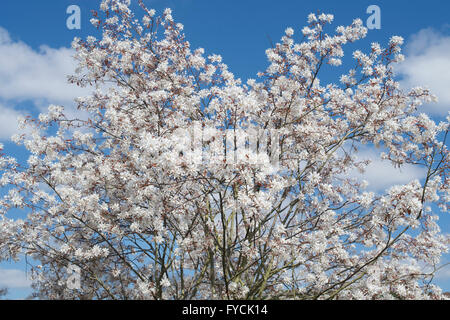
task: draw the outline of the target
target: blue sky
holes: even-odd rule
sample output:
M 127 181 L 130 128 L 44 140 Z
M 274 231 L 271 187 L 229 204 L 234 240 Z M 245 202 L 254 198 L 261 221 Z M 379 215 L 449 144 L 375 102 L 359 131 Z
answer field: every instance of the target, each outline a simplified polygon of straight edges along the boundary
M 365 22 L 370 15 L 365 12 L 370 5 L 378 5 L 381 10 L 381 30 L 369 30 L 367 38 L 356 43 L 356 47 L 346 47 L 346 54 L 351 55 L 351 49 L 368 47 L 371 42 L 387 43 L 392 35 L 399 35 L 405 38 L 405 52 L 407 60 L 398 70 L 403 86 L 426 85 L 438 96 L 440 102 L 424 109 L 438 121 L 450 111 L 450 54 L 450 2 L 443 0 L 414 1 L 400 0 L 391 1 L 329 0 L 302 1 L 298 0 L 239 0 L 216 1 L 212 0 L 147 0 L 146 4 L 160 13 L 167 7 L 172 8 L 175 20 L 182 23 L 186 34 L 193 47 L 204 47 L 207 54 L 216 53 L 221 55 L 233 73 L 244 80 L 256 77 L 256 73 L 265 69 L 268 64 L 264 51 L 270 46 L 270 40 L 277 43 L 287 27 L 292 27 L 298 34 L 306 22 L 307 15 L 312 12 L 332 13 L 335 17 L 334 27 L 351 23 L 354 18 L 360 18 Z M 70 43 L 74 37 L 84 38 L 90 34 L 98 35 L 96 29 L 90 25 L 91 10 L 97 9 L 101 0 L 3 0 L 0 5 L 0 141 L 5 144 L 7 151 L 14 152 L 20 157 L 21 151 L 6 141 L 15 130 L 15 117 L 26 112 L 36 114 L 45 109 L 49 103 L 71 105 L 73 98 L 86 92 L 64 84 L 65 75 L 74 70 L 71 58 Z M 402 183 L 419 176 L 421 172 L 407 167 L 401 172 L 395 172 L 384 163 L 375 162 L 372 168 L 372 186 L 380 190 L 393 183 Z M 0 263 L 0 285 L 10 285 L 10 298 L 22 298 L 29 291 L 24 274 L 24 264 Z M 78 5 L 81 9 L 81 30 L 69 30 L 66 26 L 67 15 L 66 10 L 70 5 Z M 450 268 L 442 270 L 436 281 L 445 291 L 450 291 Z M 448 217 L 443 217 L 440 222 L 444 232 L 450 232 Z M 132 6 L 137 8 L 137 0 L 132 0 Z

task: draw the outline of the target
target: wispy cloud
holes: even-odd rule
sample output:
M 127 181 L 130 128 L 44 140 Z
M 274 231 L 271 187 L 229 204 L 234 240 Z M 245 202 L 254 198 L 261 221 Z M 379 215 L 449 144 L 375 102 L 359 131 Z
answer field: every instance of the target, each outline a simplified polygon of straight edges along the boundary
M 18 128 L 18 122 L 17 120 L 21 113 L 11 108 L 6 107 L 1 104 L 0 105 L 0 140 L 6 140 L 10 138 L 13 134 L 17 132 Z
M 381 192 L 394 185 L 405 184 L 417 179 L 419 180 L 425 176 L 426 169 L 411 165 L 404 165 L 400 168 L 395 167 L 387 160 L 382 160 L 380 156 L 382 150 L 367 147 L 360 149 L 357 156 L 359 161 L 367 160 L 371 161 L 364 173 L 354 170 L 350 172 L 350 176 L 361 181 L 365 180 L 369 183 L 368 190 Z
M 425 111 L 431 114 L 438 115 L 446 115 L 450 108 L 450 92 L 449 88 L 450 80 L 450 36 L 441 33 L 431 28 L 421 30 L 412 36 L 407 42 L 405 53 L 406 58 L 404 62 L 399 65 L 396 70 L 402 78 L 401 82 L 404 87 L 409 88 L 417 86 L 424 86 L 428 88 L 438 97 L 439 101 L 437 104 L 433 104 L 427 105 Z
M 439 280 L 450 280 L 450 265 L 446 265 L 446 266 L 442 268 L 436 272 L 436 278 Z
M 10 289 L 25 288 L 30 287 L 31 283 L 31 282 L 26 276 L 25 272 L 21 270 L 17 269 L 0 269 L 0 287 L 6 287 Z

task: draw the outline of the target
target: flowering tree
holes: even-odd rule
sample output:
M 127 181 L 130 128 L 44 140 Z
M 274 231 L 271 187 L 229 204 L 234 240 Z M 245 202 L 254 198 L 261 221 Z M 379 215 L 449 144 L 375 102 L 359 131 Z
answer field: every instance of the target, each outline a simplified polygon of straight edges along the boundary
M 404 58 L 400 53 L 401 37 L 393 37 L 385 49 L 374 42 L 367 54 L 357 50 L 353 55 L 356 65 L 335 84 L 321 84 L 318 73 L 325 67 L 341 66 L 344 44 L 364 38 L 367 31 L 359 19 L 329 35 L 325 31 L 334 16 L 310 14 L 300 43 L 295 41 L 294 31 L 289 27 L 279 43 L 266 51 L 271 66 L 245 84 L 235 78 L 217 54 L 205 57 L 203 49 L 192 50 L 182 31 L 184 26 L 173 21 L 170 8 L 158 17 L 141 3 L 143 19 L 136 19 L 125 0 L 104 0 L 91 22 L 104 32 L 101 41 L 93 37 L 72 42 L 80 68 L 69 80 L 81 86 L 96 86 L 92 95 L 77 99 L 77 107 L 90 115 L 85 119 L 68 118 L 61 106 L 51 106 L 46 114 L 22 120 L 31 133 L 13 137 L 31 153 L 25 165 L 4 154 L 0 159 L 1 181 L 6 194 L 0 204 L 0 260 L 25 254 L 33 258 L 34 289 L 36 297 L 64 299 L 353 299 L 441 299 L 442 293 L 430 280 L 442 254 L 448 250 L 449 238 L 440 233 L 434 208 L 438 205 L 445 211 L 449 200 L 449 153 L 445 143 L 449 122 L 437 124 L 417 109 L 435 98 L 422 87 L 405 92 L 394 79 L 393 66 Z M 427 168 L 425 179 L 391 187 L 382 196 L 365 190 L 366 182 L 351 178 L 353 169 L 364 171 L 368 161 L 358 161 L 357 154 L 363 144 L 384 149 L 383 157 L 398 167 L 408 164 Z M 81 287 L 70 288 L 68 266 L 78 266 Z M 14 219 L 15 207 L 26 211 L 27 219 Z

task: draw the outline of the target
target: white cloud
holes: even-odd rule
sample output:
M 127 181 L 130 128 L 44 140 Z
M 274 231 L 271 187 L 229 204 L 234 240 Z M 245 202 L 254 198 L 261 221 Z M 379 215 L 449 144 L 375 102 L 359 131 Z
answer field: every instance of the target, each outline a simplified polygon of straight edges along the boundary
M 43 45 L 36 51 L 24 42 L 13 40 L 7 30 L 0 26 L 0 140 L 8 140 L 13 134 L 18 133 L 17 117 L 25 115 L 23 111 L 20 112 L 12 107 L 21 101 L 31 101 L 38 112 L 46 112 L 49 104 L 58 104 L 64 106 L 68 115 L 73 117 L 86 118 L 85 113 L 78 111 L 75 107 L 74 98 L 87 95 L 92 91 L 88 88 L 81 88 L 67 82 L 67 76 L 75 73 L 76 62 L 73 58 L 74 52 L 71 48 L 63 48 L 56 49 Z M 28 110 L 30 114 L 32 110 Z
M 438 104 L 430 104 L 426 106 L 426 111 L 435 115 L 446 115 L 450 108 L 450 92 L 449 88 L 450 80 L 450 37 L 442 34 L 430 28 L 421 30 L 412 36 L 407 43 L 405 53 L 406 59 L 395 69 L 402 78 L 401 83 L 403 87 L 408 88 L 419 86 L 428 87 L 439 100 Z
M 10 289 L 19 288 L 25 288 L 30 287 L 31 283 L 31 282 L 26 276 L 25 272 L 21 270 L 17 269 L 0 269 L 0 287 L 6 287 Z
M 17 132 L 18 128 L 18 123 L 17 118 L 22 114 L 17 111 L 11 108 L 8 108 L 0 104 L 0 140 L 8 140 L 11 136 Z
M 83 94 L 84 90 L 67 82 L 67 75 L 73 74 L 75 69 L 76 64 L 73 58 L 74 50 L 67 48 L 54 49 L 43 45 L 37 51 L 21 41 L 13 41 L 10 36 L 7 30 L 0 27 L 0 97 L 5 100 L 41 100 L 50 101 L 55 104 L 59 103 L 62 104 L 72 102 L 74 98 Z
M 372 162 L 367 166 L 365 173 L 360 173 L 359 171 L 355 170 L 350 173 L 350 176 L 359 180 L 359 181 L 366 180 L 369 184 L 368 189 L 372 191 L 383 191 L 394 185 L 399 185 L 408 183 L 416 179 L 419 180 L 425 176 L 426 170 L 417 166 L 411 165 L 404 165 L 400 168 L 396 168 L 387 160 L 382 160 L 380 157 L 381 150 L 367 147 L 359 150 L 358 157 L 358 161 L 369 160 Z

